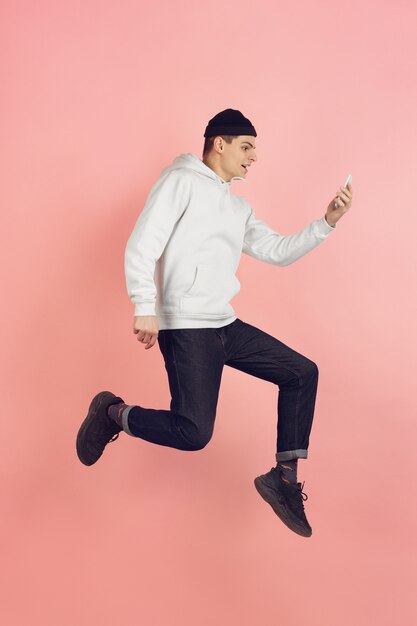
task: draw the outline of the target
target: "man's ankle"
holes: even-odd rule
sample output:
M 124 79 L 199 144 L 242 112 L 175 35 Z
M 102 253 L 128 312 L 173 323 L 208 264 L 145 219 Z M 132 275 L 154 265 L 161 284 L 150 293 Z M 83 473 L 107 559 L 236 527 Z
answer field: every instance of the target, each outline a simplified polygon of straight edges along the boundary
M 288 484 L 296 484 L 297 480 L 297 463 L 298 459 L 297 458 L 287 461 L 281 461 L 277 462 L 277 466 L 280 470 L 280 476 L 282 480 Z
M 128 406 L 127 404 L 122 402 L 122 403 L 113 404 L 108 407 L 107 411 L 107 415 L 118 424 L 119 427 L 123 429 L 122 416 L 124 409 Z

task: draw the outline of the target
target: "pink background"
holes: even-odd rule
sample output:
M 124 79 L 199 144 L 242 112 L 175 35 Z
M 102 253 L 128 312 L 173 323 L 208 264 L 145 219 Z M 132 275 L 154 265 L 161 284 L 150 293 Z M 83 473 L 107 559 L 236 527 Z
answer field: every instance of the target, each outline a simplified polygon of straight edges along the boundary
M 416 193 L 417 139 L 416 4 L 408 1 L 222 2 L 3 2 L 1 6 L 1 75 L 2 332 L 2 540 L 1 621 L 8 626 L 136 626 L 283 625 L 346 626 L 416 624 L 417 615 L 412 596 L 417 561 L 412 548 L 416 533 Z M 201 157 L 205 124 L 227 106 L 241 110 L 256 126 L 258 160 L 245 182 L 234 182 L 235 192 L 246 196 L 260 217 L 285 235 L 296 232 L 321 215 L 349 172 L 353 175 L 354 204 L 325 242 L 296 263 L 283 269 L 243 256 L 237 273 L 243 287 L 232 303 L 238 316 L 270 333 L 319 364 L 320 380 L 308 459 L 299 461 L 299 476 L 309 497 L 304 506 L 314 534 L 308 540 L 288 530 L 256 492 L 252 479 L 274 466 L 277 388 L 266 382 L 225 367 L 213 440 L 203 451 L 187 453 L 121 435 L 96 465 L 87 469 L 75 456 L 75 436 L 94 393 L 108 388 L 131 403 L 154 408 L 169 408 L 169 386 L 158 346 L 146 351 L 132 333 L 133 309 L 125 290 L 123 260 L 125 242 L 160 170 L 180 153 L 193 151 Z

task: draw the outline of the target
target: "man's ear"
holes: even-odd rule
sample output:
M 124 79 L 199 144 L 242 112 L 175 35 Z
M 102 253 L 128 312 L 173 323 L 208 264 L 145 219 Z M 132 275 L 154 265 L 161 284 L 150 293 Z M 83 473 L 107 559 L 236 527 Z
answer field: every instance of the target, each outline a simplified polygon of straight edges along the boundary
M 222 152 L 224 147 L 223 144 L 224 144 L 224 140 L 219 136 L 220 137 L 216 137 L 214 141 L 213 146 L 216 150 L 217 148 L 219 152 Z

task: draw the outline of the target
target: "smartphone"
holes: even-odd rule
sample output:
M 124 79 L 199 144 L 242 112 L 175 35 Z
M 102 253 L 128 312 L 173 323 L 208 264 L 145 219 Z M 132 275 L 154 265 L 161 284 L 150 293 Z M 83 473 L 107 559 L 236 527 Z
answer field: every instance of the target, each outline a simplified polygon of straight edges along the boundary
M 350 173 L 346 180 L 343 186 L 346 187 L 349 182 L 352 182 L 352 176 Z

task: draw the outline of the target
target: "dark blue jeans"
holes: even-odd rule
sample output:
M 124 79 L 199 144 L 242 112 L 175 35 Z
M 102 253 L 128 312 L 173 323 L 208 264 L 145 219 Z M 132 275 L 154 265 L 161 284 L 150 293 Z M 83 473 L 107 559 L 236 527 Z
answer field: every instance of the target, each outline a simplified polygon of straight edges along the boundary
M 129 434 L 157 444 L 190 451 L 202 449 L 212 438 L 223 367 L 227 365 L 277 385 L 279 389 L 277 410 L 278 414 L 276 460 L 281 461 L 297 458 L 307 458 L 310 432 L 312 425 L 318 382 L 318 367 L 314 362 L 265 332 L 237 318 L 234 322 L 219 328 L 164 329 L 159 331 L 158 341 L 165 363 L 171 395 L 170 410 L 146 408 L 131 404 L 123 411 L 123 429 Z

